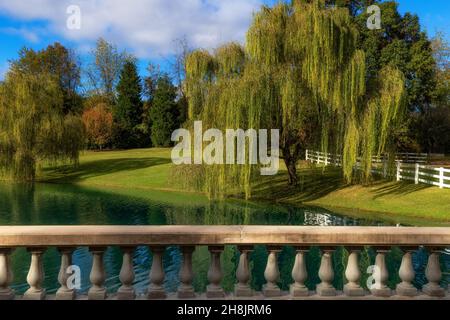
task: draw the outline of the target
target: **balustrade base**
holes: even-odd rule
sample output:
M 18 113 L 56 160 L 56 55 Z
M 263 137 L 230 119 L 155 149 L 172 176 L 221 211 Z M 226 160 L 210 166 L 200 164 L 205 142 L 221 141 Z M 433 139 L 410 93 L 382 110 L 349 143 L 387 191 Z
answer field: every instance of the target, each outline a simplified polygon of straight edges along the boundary
M 436 297 L 445 297 L 446 294 L 446 290 L 438 285 L 427 284 L 423 286 L 422 291 L 429 296 Z
M 13 300 L 15 298 L 15 294 L 14 290 L 10 289 L 3 289 L 1 290 L 0 291 L 0 301 L 9 300 Z
M 234 293 L 236 297 L 252 297 L 254 294 L 253 290 L 248 286 L 244 286 L 236 285 L 235 288 Z
M 69 290 L 65 291 L 61 290 L 58 290 L 56 294 L 56 300 L 75 300 L 76 298 L 76 292 L 73 290 Z
M 378 289 L 372 289 L 370 290 L 373 296 L 380 297 L 389 297 L 393 295 L 393 293 L 391 289 L 389 288 L 382 288 Z
M 329 297 L 332 296 L 336 296 L 337 294 L 336 289 L 332 286 L 328 284 L 321 283 L 317 285 L 316 290 L 318 295 L 321 296 Z
M 177 293 L 177 297 L 180 299 L 192 299 L 196 298 L 196 295 L 193 289 L 191 288 L 192 289 L 187 289 L 179 290 Z
M 23 297 L 24 300 L 45 300 L 46 296 L 46 291 L 47 290 L 43 289 L 39 291 L 30 291 L 30 289 L 27 291 L 26 291 Z
M 263 286 L 263 295 L 270 298 L 277 297 L 281 296 L 281 290 L 277 286 L 271 285 L 267 285 L 267 284 Z
M 357 286 L 354 286 L 347 284 L 345 285 L 344 286 L 344 290 L 343 290 L 345 295 L 353 297 L 361 296 L 365 296 L 366 294 L 365 290 L 361 287 Z
M 136 297 L 135 291 L 132 287 L 130 288 L 119 288 L 118 292 L 117 293 L 117 299 L 120 300 L 134 300 Z
M 290 287 L 290 293 L 292 297 L 303 297 L 311 295 L 307 287 L 305 286 L 301 286 L 293 284 Z
M 158 300 L 165 299 L 167 298 L 166 291 L 165 293 L 164 289 L 156 290 L 158 289 L 153 289 L 147 293 L 147 298 L 153 300 Z
M 88 293 L 88 299 L 91 300 L 104 300 L 107 298 L 107 294 L 106 289 L 93 289 L 91 288 Z
M 414 286 L 410 285 L 406 285 L 402 283 L 401 283 L 397 285 L 396 290 L 397 295 L 404 296 L 409 296 L 407 297 L 416 296 L 418 293 L 418 291 Z
M 206 297 L 209 299 L 225 298 L 225 296 L 226 296 L 224 291 L 221 287 L 210 285 L 208 285 L 207 288 Z

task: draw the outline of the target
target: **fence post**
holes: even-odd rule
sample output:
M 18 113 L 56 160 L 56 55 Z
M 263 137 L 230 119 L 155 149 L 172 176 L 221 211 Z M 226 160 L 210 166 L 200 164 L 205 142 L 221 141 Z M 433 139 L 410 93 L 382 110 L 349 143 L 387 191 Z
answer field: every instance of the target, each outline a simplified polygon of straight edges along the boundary
M 310 160 L 309 159 L 308 149 L 306 149 L 306 161 Z
M 415 184 L 419 184 L 419 175 L 420 165 L 421 164 L 417 163 L 415 165 Z
M 328 153 L 325 153 L 325 166 L 328 166 Z
M 397 161 L 397 173 L 396 177 L 397 181 L 400 181 L 401 177 L 401 171 L 400 173 L 401 165 L 401 161 Z
M 441 190 L 444 186 L 444 169 L 445 168 L 441 167 L 439 169 L 440 174 L 439 175 L 439 188 L 441 188 Z

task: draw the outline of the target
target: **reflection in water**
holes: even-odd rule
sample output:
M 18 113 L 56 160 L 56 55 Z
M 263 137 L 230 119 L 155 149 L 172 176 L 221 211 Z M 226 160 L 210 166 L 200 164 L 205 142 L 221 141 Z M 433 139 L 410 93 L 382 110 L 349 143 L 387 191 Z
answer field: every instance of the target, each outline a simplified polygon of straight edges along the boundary
M 46 185 L 0 184 L 0 225 L 173 225 L 177 224 L 210 225 L 313 225 L 325 226 L 344 225 L 368 225 L 373 226 L 389 225 L 385 222 L 342 216 L 320 208 L 301 208 L 281 205 L 248 203 L 235 201 L 193 203 L 188 196 L 168 193 L 146 198 L 132 197 L 67 185 Z M 138 292 L 144 292 L 149 283 L 149 272 L 152 261 L 152 254 L 146 246 L 137 247 L 134 255 L 135 287 Z M 164 265 L 166 274 L 165 285 L 168 292 L 175 292 L 179 284 L 178 275 L 181 265 L 181 253 L 176 246 L 168 247 L 164 256 Z M 122 261 L 122 256 L 119 248 L 114 247 L 107 250 L 104 258 L 107 277 L 106 285 L 109 291 L 115 292 L 120 285 L 119 275 Z M 210 260 L 207 247 L 198 247 L 193 256 L 193 264 L 195 275 L 193 283 L 197 292 L 204 292 L 207 284 L 207 274 Z M 30 254 L 24 249 L 18 249 L 13 253 L 14 287 L 21 294 L 28 288 L 26 278 L 30 261 Z M 222 284 L 226 291 L 232 291 L 234 283 L 239 254 L 235 246 L 227 246 L 221 258 L 224 277 Z M 265 282 L 264 275 L 268 252 L 264 246 L 256 246 L 250 257 L 252 272 L 252 288 L 259 290 Z M 49 248 L 44 257 L 45 279 L 44 285 L 50 293 L 54 293 L 58 287 L 57 277 L 59 270 L 60 258 L 56 248 Z M 284 247 L 279 255 L 280 285 L 286 291 L 292 281 L 291 274 L 295 253 L 293 247 Z M 81 292 L 86 292 L 89 287 L 89 276 L 92 258 L 87 248 L 79 248 L 73 254 L 73 263 L 82 269 L 82 285 Z M 320 250 L 314 246 L 307 255 L 308 287 L 312 290 L 320 281 L 317 275 L 320 263 Z M 348 254 L 344 248 L 338 247 L 333 256 L 335 275 L 334 285 L 339 289 L 343 288 L 345 267 Z M 394 248 L 387 256 L 388 268 L 390 275 L 389 284 L 393 289 L 399 281 L 398 271 L 402 254 L 398 248 Z M 413 262 L 416 272 L 415 284 L 419 287 L 426 282 L 424 274 L 428 254 L 422 248 L 413 257 Z M 375 253 L 370 247 L 361 252 L 361 270 L 364 284 L 369 276 L 366 272 L 368 266 L 374 263 Z M 450 255 L 446 254 L 441 261 L 444 274 L 444 286 L 450 279 Z M 184 196 L 187 202 L 180 201 Z M 148 191 L 150 194 L 158 192 Z

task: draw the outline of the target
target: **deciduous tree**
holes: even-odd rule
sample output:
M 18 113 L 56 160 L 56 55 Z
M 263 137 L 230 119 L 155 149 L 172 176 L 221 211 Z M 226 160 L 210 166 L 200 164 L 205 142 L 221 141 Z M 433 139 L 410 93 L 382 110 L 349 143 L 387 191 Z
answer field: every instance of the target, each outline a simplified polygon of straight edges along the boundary
M 101 150 L 106 146 L 111 144 L 112 137 L 113 131 L 113 118 L 112 113 L 109 106 L 105 103 L 101 103 L 93 107 L 85 110 L 82 117 L 83 122 L 86 129 L 86 137 L 89 147 L 93 148 L 97 148 Z
M 120 74 L 124 64 L 129 57 L 126 52 L 118 50 L 117 46 L 109 42 L 102 38 L 97 40 L 96 48 L 91 52 L 92 59 L 86 71 L 89 87 L 98 95 L 106 95 L 112 102 L 115 101 L 115 89 L 119 80 Z
M 28 48 L 24 48 L 19 51 L 19 59 L 12 61 L 12 68 L 18 72 L 29 74 L 38 75 L 43 73 L 47 73 L 53 75 L 57 81 L 61 89 L 63 96 L 63 112 L 66 114 L 70 113 L 79 114 L 82 110 L 82 100 L 78 92 L 80 85 L 80 66 L 76 59 L 75 53 L 57 42 L 45 49 L 38 51 Z
M 36 170 L 46 162 L 57 163 L 61 161 L 67 161 L 71 163 L 77 163 L 79 154 L 84 145 L 83 125 L 79 116 L 64 113 L 64 101 L 58 77 L 45 73 L 25 73 L 14 70 L 8 73 L 4 82 L 0 86 L 0 169 L 5 177 L 21 181 L 31 181 L 35 178 Z
M 372 155 L 380 154 L 392 148 L 392 131 L 402 115 L 405 89 L 403 74 L 396 68 L 390 65 L 380 69 L 372 81 L 371 88 L 366 88 L 366 57 L 364 51 L 358 49 L 359 34 L 346 8 L 329 8 L 324 1 L 313 1 L 293 1 L 291 5 L 280 3 L 271 8 L 265 6 L 255 15 L 247 36 L 245 49 L 236 44 L 230 44 L 217 49 L 213 56 L 205 50 L 197 50 L 188 57 L 186 83 L 189 102 L 189 120 L 203 120 L 205 130 L 212 128 L 224 129 L 229 128 L 280 129 L 281 148 L 291 184 L 297 184 L 296 164 L 306 147 L 312 146 L 343 155 L 343 174 L 348 182 L 352 181 L 354 167 L 358 156 L 362 156 L 363 174 L 364 180 L 370 177 L 370 164 Z M 211 196 L 221 196 L 231 190 L 239 190 L 250 196 L 255 166 L 231 166 L 205 166 L 204 188 Z

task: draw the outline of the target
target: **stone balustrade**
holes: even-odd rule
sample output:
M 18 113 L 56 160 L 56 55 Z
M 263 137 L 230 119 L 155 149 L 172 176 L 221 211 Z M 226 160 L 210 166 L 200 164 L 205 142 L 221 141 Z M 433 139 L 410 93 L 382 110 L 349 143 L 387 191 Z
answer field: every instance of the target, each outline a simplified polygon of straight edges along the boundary
M 234 298 L 291 299 L 359 299 L 408 298 L 449 299 L 448 291 L 440 286 L 442 275 L 439 259 L 440 252 L 450 244 L 450 228 L 364 227 L 323 227 L 237 226 L 23 226 L 11 227 L 0 227 L 0 300 L 19 298 L 36 300 L 49 298 L 43 285 L 44 274 L 42 256 L 48 247 L 57 247 L 61 255 L 59 279 L 60 287 L 56 293 L 56 299 L 71 300 L 79 298 L 76 292 L 67 286 L 68 275 L 66 270 L 71 264 L 73 250 L 78 247 L 89 247 L 93 258 L 90 276 L 91 287 L 88 292 L 88 299 L 97 300 L 111 299 L 128 300 L 137 299 L 134 288 L 133 253 L 136 247 L 144 245 L 149 247 L 153 255 L 152 265 L 149 271 L 149 285 L 145 299 L 165 299 L 170 298 L 189 299 L 198 298 L 192 284 L 194 273 L 192 265 L 192 256 L 196 246 L 208 246 L 211 257 L 210 267 L 207 276 L 209 284 L 203 298 L 212 299 Z M 27 279 L 29 288 L 22 297 L 18 297 L 10 287 L 13 280 L 11 264 L 11 253 L 18 247 L 26 247 L 32 256 Z M 168 295 L 164 288 L 163 254 L 166 246 L 180 246 L 182 263 L 179 274 L 180 284 L 176 295 Z M 119 246 L 123 253 L 123 262 L 119 277 L 122 284 L 116 293 L 109 298 L 105 287 L 104 252 L 110 246 Z M 266 282 L 261 292 L 254 292 L 250 285 L 251 273 L 249 259 L 254 245 L 266 245 L 269 254 L 264 274 Z M 221 281 L 224 275 L 221 266 L 221 255 L 226 245 L 236 245 L 240 253 L 236 274 L 236 282 L 234 292 L 225 292 L 221 286 Z M 295 259 L 292 271 L 292 282 L 289 292 L 283 292 L 278 285 L 280 274 L 278 257 L 281 247 L 287 245 L 295 247 Z M 367 291 L 361 285 L 361 274 L 359 264 L 359 251 L 365 246 L 372 246 L 376 252 L 374 274 L 375 284 Z M 422 245 L 430 252 L 425 274 L 428 282 L 420 292 L 412 283 L 415 277 L 411 254 Z M 334 288 L 333 253 L 338 246 L 345 246 L 349 254 L 345 275 L 347 281 L 341 293 Z M 321 247 L 320 269 L 316 271 L 321 281 L 312 292 L 304 285 L 307 279 L 306 256 L 311 245 Z M 385 257 L 392 246 L 400 247 L 404 253 L 398 273 L 401 280 L 394 291 L 386 285 L 389 277 Z

